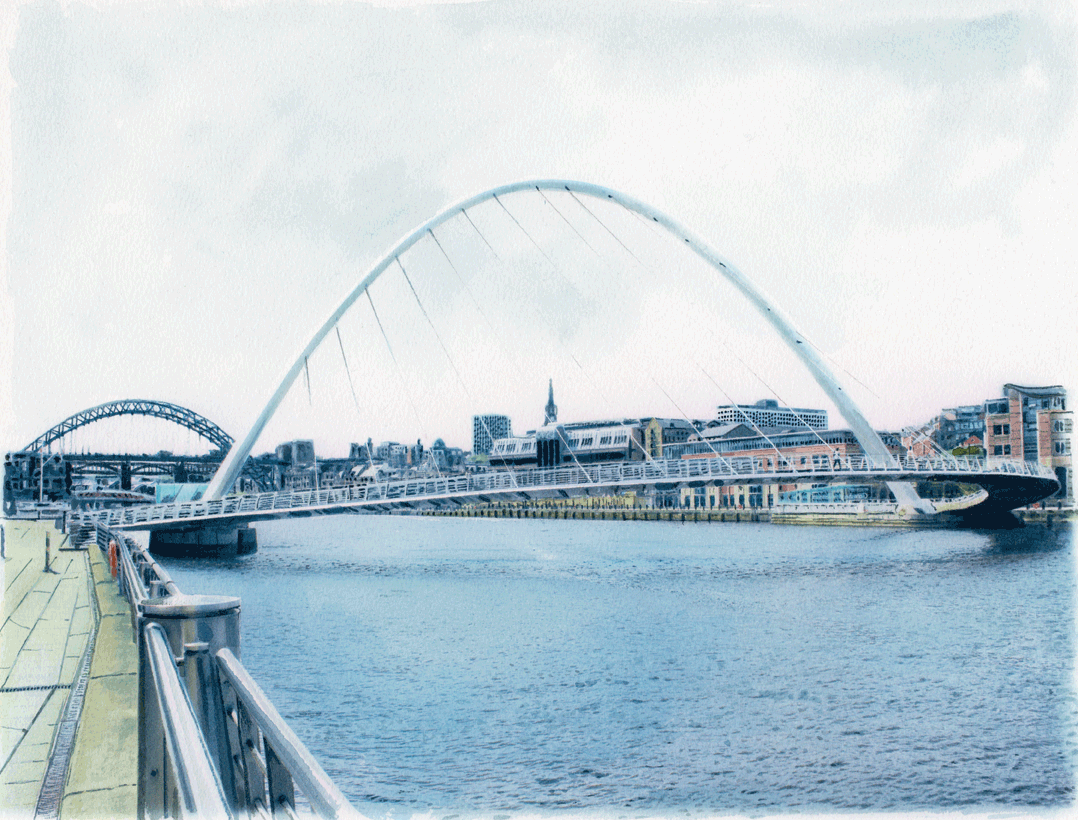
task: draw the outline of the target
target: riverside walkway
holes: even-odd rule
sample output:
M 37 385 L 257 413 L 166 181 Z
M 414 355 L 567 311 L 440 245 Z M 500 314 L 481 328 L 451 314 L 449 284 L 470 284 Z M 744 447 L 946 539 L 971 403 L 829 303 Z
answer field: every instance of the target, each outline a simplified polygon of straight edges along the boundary
M 239 658 L 240 598 L 183 593 L 142 546 L 114 531 L 98 526 L 71 528 L 71 539 L 48 521 L 3 520 L 4 603 L 0 647 L 0 818 L 176 818 L 295 817 L 297 798 L 309 814 L 330 820 L 360 817 L 247 672 Z
M 138 654 L 128 602 L 118 594 L 106 560 L 99 549 L 77 549 L 48 521 L 6 521 L 2 522 L 5 543 L 3 617 L 0 638 L 0 814 L 5 817 L 134 817 L 137 812 Z M 46 538 L 50 557 L 46 572 Z

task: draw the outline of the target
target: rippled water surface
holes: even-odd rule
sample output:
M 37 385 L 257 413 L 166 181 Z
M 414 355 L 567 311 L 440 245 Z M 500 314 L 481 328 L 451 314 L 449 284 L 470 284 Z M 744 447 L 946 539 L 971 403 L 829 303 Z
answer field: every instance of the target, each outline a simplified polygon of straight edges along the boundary
M 1075 591 L 1072 530 L 1067 526 L 993 533 L 707 524 L 343 516 L 259 524 L 257 555 L 224 562 L 166 561 L 183 591 L 236 594 L 242 598 L 242 659 L 288 721 L 357 808 L 371 816 L 405 817 L 419 812 L 524 813 L 613 809 L 655 814 L 680 809 L 751 812 L 944 809 L 974 806 L 1065 806 L 1073 803 L 1076 713 L 1073 686 Z

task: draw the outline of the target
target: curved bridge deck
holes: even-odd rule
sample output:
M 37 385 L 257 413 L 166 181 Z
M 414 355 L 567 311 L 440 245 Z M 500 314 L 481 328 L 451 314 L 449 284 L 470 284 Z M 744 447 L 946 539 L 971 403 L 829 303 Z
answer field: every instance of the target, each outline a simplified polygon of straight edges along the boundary
M 980 485 L 989 493 L 977 509 L 1003 511 L 1046 498 L 1059 488 L 1055 477 L 1035 463 L 968 458 L 900 459 L 890 464 L 866 457 L 841 459 L 806 470 L 783 464 L 764 470 L 760 459 L 713 458 L 669 459 L 544 469 L 496 470 L 457 476 L 422 478 L 363 484 L 318 490 L 274 492 L 229 496 L 221 500 L 149 505 L 79 514 L 82 521 L 98 521 L 117 528 L 145 530 L 235 526 L 259 520 L 361 511 L 384 511 L 394 509 L 436 509 L 497 500 L 525 500 L 602 495 L 657 487 L 663 489 L 710 484 L 786 484 L 821 481 L 945 481 Z

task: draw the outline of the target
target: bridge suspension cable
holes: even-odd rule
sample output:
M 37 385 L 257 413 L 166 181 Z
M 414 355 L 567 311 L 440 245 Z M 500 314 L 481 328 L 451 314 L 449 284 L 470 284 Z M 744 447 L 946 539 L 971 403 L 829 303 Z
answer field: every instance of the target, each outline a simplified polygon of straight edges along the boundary
M 800 422 L 815 435 L 828 450 L 833 458 L 837 456 L 837 450 L 833 447 L 803 418 L 799 412 L 780 397 L 776 391 L 727 344 L 724 340 L 720 340 L 727 349 L 767 390 L 792 411 Z M 780 449 L 705 368 L 697 361 L 697 368 L 713 383 L 756 433 L 766 440 L 781 461 L 787 460 Z M 588 214 L 622 245 L 645 270 L 654 275 L 654 270 L 622 243 L 619 237 L 589 208 L 574 195 L 573 197 Z M 657 384 L 669 401 L 696 430 L 695 425 L 663 388 Z M 636 211 L 630 211 L 639 222 L 648 226 L 650 231 L 655 232 L 654 224 L 645 219 Z M 718 452 L 698 429 L 697 434 L 707 442 L 709 448 L 718 457 Z M 706 327 L 708 334 L 715 339 L 710 327 Z
M 395 260 L 424 318 L 434 334 L 460 385 L 469 399 L 474 401 L 472 394 L 467 385 L 445 343 L 436 328 L 403 264 L 398 256 Z M 495 200 L 503 208 L 517 226 L 532 242 L 552 266 L 556 267 L 546 254 L 519 222 L 495 196 Z M 485 415 L 478 415 L 478 419 L 489 439 L 493 442 L 496 438 L 491 431 Z M 582 467 L 576 455 L 566 441 L 566 448 L 578 466 Z M 427 231 L 433 238 L 433 230 Z M 450 261 L 451 267 L 456 270 Z
M 697 362 L 698 369 L 720 390 L 724 396 L 756 431 L 760 435 L 761 435 L 776 452 L 779 461 L 788 461 L 782 453 L 779 447 L 766 434 L 746 412 L 742 409 L 707 371 Z
M 579 288 L 568 278 L 557 263 L 544 250 L 531 234 L 509 210 L 502 200 L 495 195 L 494 200 L 542 256 L 554 273 L 582 298 Z M 563 344 L 562 349 L 572 363 L 588 382 L 590 387 L 598 392 L 605 404 L 613 408 L 614 404 L 609 396 L 595 381 L 590 371 L 581 362 L 576 353 Z M 543 192 L 537 185 L 536 190 L 542 198 L 572 230 L 581 241 L 601 261 L 602 257 L 595 249 Z M 556 435 L 577 466 L 583 466 L 562 431 L 558 428 Z M 630 447 L 635 446 L 639 449 L 647 461 L 651 461 L 653 457 L 643 444 L 630 436 Z M 541 313 L 551 328 L 556 323 L 545 309 Z M 616 235 L 603 225 L 606 229 L 630 255 L 635 256 Z M 472 221 L 473 228 L 478 229 Z
M 346 371 L 350 390 L 357 413 L 359 413 L 359 403 L 356 395 L 351 373 L 347 360 L 343 343 L 338 324 L 335 328 L 343 363 Z
M 537 249 L 554 272 L 579 294 L 578 290 L 558 266 L 500 200 L 496 198 L 497 203 L 532 244 Z M 608 394 L 596 383 L 588 369 L 584 367 L 577 355 L 565 345 L 561 344 L 562 350 L 580 373 L 588 380 L 589 386 L 597 392 L 608 407 L 612 408 L 614 404 Z M 540 188 L 535 188 L 538 192 L 597 258 L 601 261 L 602 257 L 596 250 L 549 199 Z M 469 216 L 463 211 L 470 225 L 498 261 L 503 262 L 483 233 Z M 560 429 L 554 432 L 578 467 L 582 465 Z M 652 457 L 643 444 L 630 436 L 630 447 L 636 446 L 647 461 L 651 461 Z M 544 309 L 538 310 L 550 328 L 556 324 L 552 316 Z M 488 324 L 493 332 L 494 326 L 488 320 Z M 485 319 L 486 315 L 480 308 L 480 312 Z
M 373 315 L 378 326 L 392 361 L 417 421 L 421 423 L 422 420 L 405 378 L 387 334 L 376 309 L 370 291 L 366 290 L 366 295 Z
M 516 221 L 501 199 L 511 194 L 530 190 L 566 192 L 583 205 L 581 197 L 585 196 L 617 205 L 630 212 L 635 212 L 661 228 L 681 246 L 697 255 L 737 289 L 773 328 L 796 355 L 846 419 L 865 452 L 885 464 L 894 464 L 894 458 L 854 401 L 845 391 L 814 348 L 772 300 L 733 265 L 722 257 L 705 242 L 667 215 L 636 199 L 611 189 L 589 183 L 558 180 L 532 180 L 497 187 L 457 203 L 433 217 L 405 236 L 374 264 L 319 328 L 284 376 L 244 438 L 233 447 L 210 484 L 205 497 L 218 500 L 232 487 L 247 456 L 309 356 L 355 301 L 402 254 L 440 225 L 461 214 L 476 228 L 467 210 L 480 203 L 493 199 Z M 918 507 L 921 501 L 911 487 L 893 488 L 900 503 Z M 539 247 L 543 257 L 550 257 Z M 484 236 L 483 241 L 494 251 Z
M 829 451 L 832 457 L 837 456 L 837 451 L 820 435 L 818 431 L 807 422 L 797 409 L 788 403 L 753 369 L 723 340 L 720 340 L 727 349 L 769 392 L 792 412 L 801 424 L 811 431 L 815 436 Z M 726 392 L 722 391 L 727 398 L 744 417 L 749 420 L 748 415 L 742 409 Z M 714 383 L 719 386 L 711 376 L 705 372 L 709 379 Z M 757 431 L 763 433 L 753 424 Z
M 570 281 L 561 268 L 540 245 L 499 198 L 495 197 L 496 202 L 519 230 L 539 252 L 558 278 L 565 282 L 569 288 L 581 295 L 577 286 Z M 561 349 L 576 368 L 588 382 L 590 387 L 598 393 L 608 407 L 612 407 L 613 403 L 606 391 L 599 387 L 588 368 L 583 365 L 576 353 L 563 344 Z M 583 467 L 561 430 L 556 430 L 555 433 L 564 446 L 571 459 L 577 463 L 578 467 Z M 593 253 L 602 261 L 602 257 L 563 215 L 556 207 L 554 209 Z M 501 261 L 497 253 L 473 221 L 469 219 L 470 224 L 499 262 Z M 547 309 L 541 308 L 539 313 L 550 328 L 554 328 L 555 322 Z M 646 448 L 638 441 L 632 439 L 631 447 L 635 445 L 649 462 L 652 457 Z M 544 200 L 551 201 L 543 194 L 541 189 L 536 189 Z M 495 330 L 493 324 L 489 328 Z

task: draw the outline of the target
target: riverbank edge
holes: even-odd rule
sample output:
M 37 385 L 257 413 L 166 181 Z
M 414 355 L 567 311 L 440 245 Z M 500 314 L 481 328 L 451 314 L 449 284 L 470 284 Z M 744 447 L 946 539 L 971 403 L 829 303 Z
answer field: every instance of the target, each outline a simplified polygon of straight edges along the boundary
M 868 513 L 832 513 L 774 514 L 766 510 L 698 510 L 632 508 L 536 507 L 515 505 L 509 506 L 466 507 L 450 510 L 425 510 L 411 511 L 403 514 L 426 516 L 502 518 L 534 518 L 572 520 L 659 521 L 683 523 L 768 523 L 790 525 L 829 526 L 863 526 L 928 527 L 953 526 L 953 520 L 943 521 L 933 517 L 905 517 L 894 514 Z M 1056 510 L 1014 510 L 1015 517 L 1023 523 L 1051 525 L 1058 522 L 1075 520 L 1078 516 L 1074 509 Z
M 120 593 L 105 556 L 92 541 L 87 547 L 99 617 L 98 629 L 81 719 L 77 730 L 64 789 L 60 817 L 134 817 L 137 813 L 138 781 L 138 717 L 139 661 L 129 604 Z

